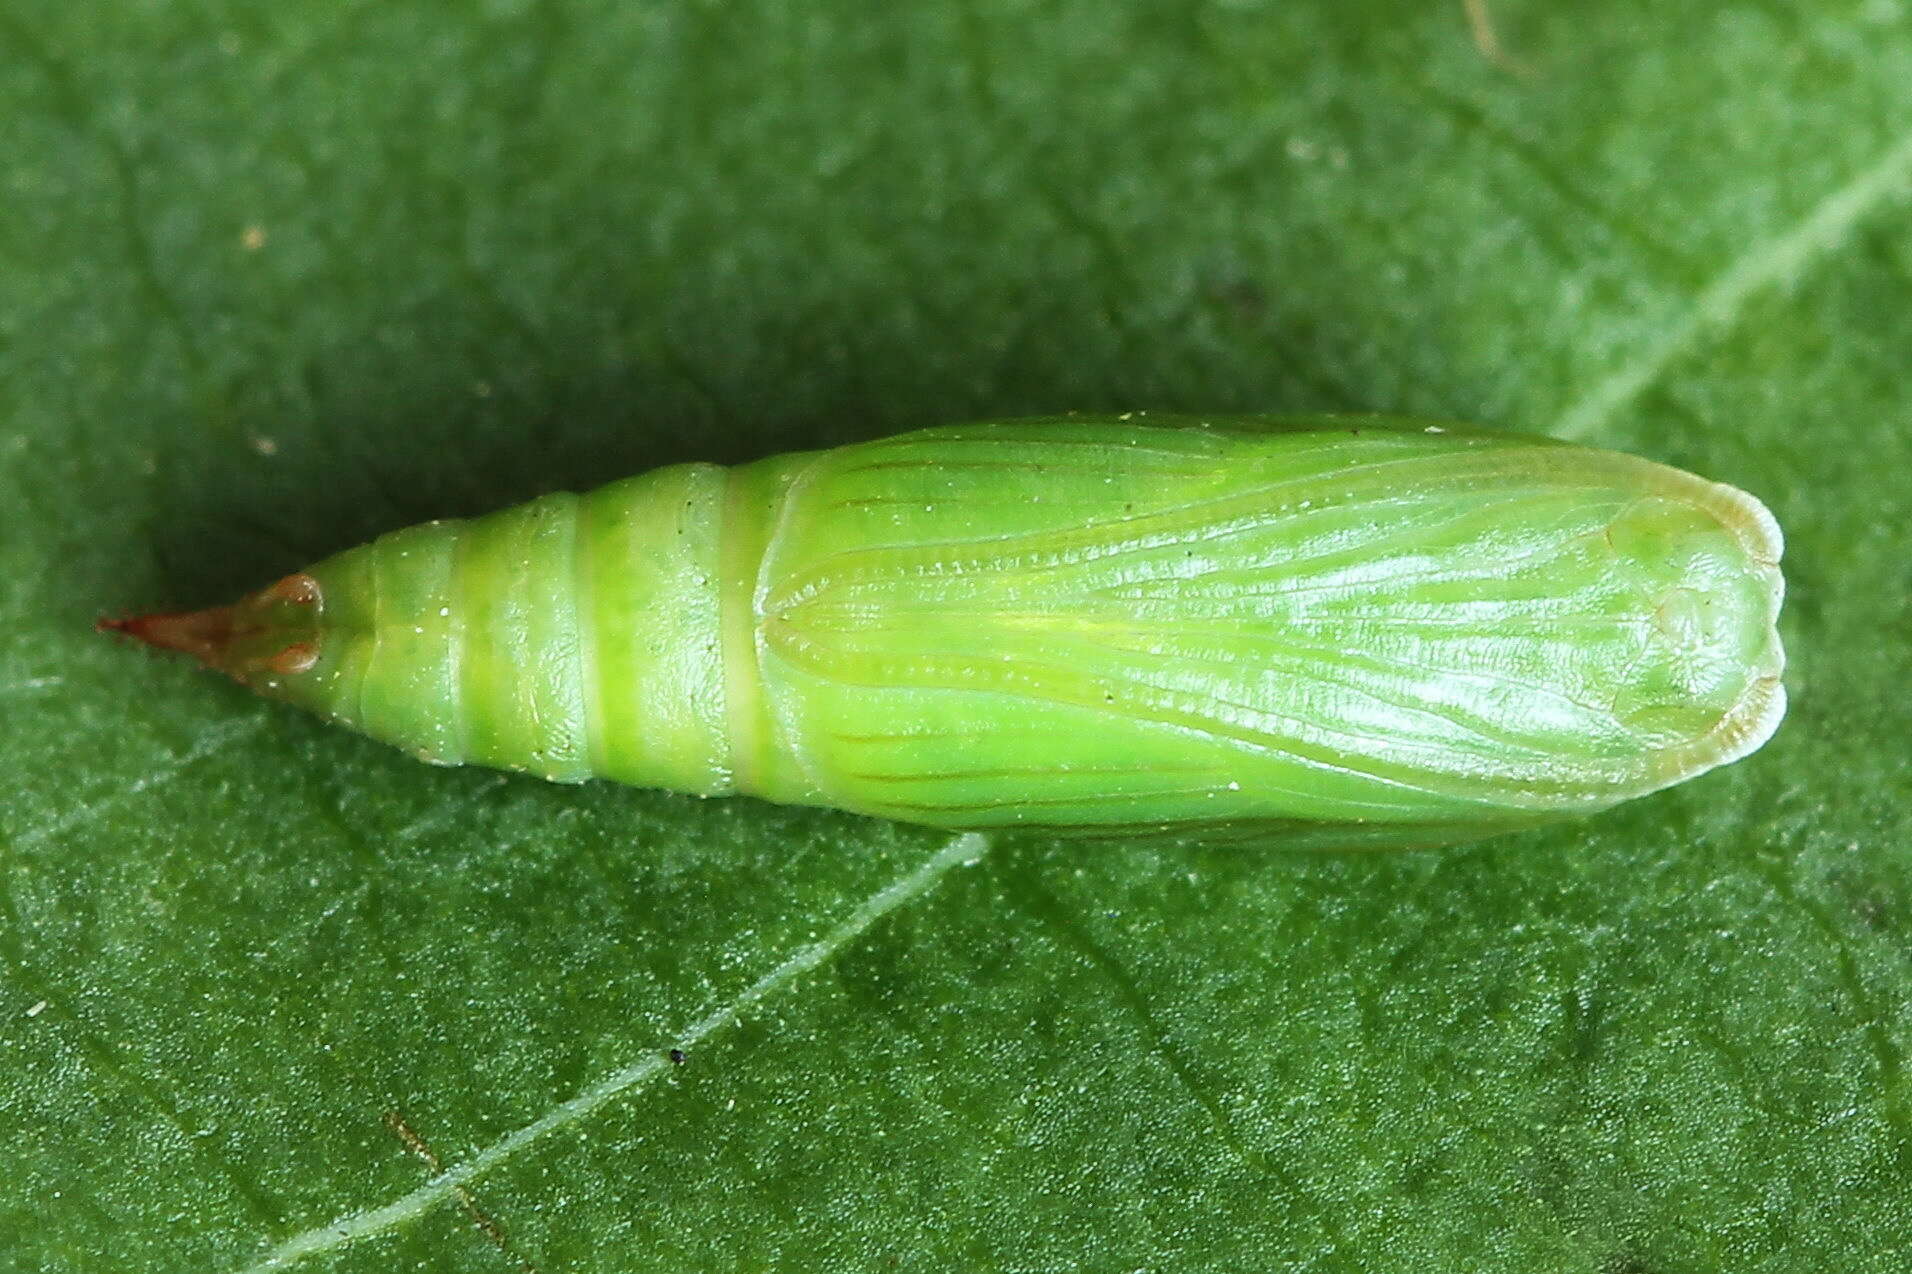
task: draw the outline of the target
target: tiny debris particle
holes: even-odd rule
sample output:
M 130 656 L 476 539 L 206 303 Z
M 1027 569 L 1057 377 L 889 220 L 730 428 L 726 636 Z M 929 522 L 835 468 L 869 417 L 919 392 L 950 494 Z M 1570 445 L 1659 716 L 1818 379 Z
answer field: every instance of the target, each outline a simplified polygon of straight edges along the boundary
M 256 252 L 263 248 L 267 240 L 267 234 L 263 227 L 257 224 L 250 224 L 243 229 L 240 240 L 242 248 L 249 252 Z
M 671 1048 L 668 1054 L 669 1060 L 674 1064 L 683 1065 L 686 1060 L 686 1054 L 682 1049 L 676 1048 Z
M 251 441 L 251 445 L 254 451 L 262 457 L 270 457 L 277 454 L 278 444 L 274 438 L 263 436 L 256 436 Z
M 48 1006 L 48 1000 L 42 999 L 25 1010 L 25 1016 L 32 1018 L 39 1016 Z

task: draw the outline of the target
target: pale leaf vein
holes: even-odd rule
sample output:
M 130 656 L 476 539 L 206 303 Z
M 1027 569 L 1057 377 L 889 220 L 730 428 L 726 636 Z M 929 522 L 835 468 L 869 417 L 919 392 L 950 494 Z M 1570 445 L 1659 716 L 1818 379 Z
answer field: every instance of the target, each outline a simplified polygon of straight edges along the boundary
M 570 1128 L 667 1069 L 670 1064 L 663 1052 L 652 1052 L 626 1065 L 403 1196 L 289 1237 L 242 1272 L 252 1274 L 281 1269 L 298 1261 L 386 1231 L 456 1197 L 458 1190 L 554 1133 Z M 739 1021 L 745 1013 L 843 951 L 882 918 L 929 892 L 951 869 L 977 860 L 989 848 L 986 837 L 972 833 L 956 837 L 919 865 L 865 900 L 819 939 L 800 948 L 729 1001 L 689 1025 L 675 1041 L 687 1048 Z

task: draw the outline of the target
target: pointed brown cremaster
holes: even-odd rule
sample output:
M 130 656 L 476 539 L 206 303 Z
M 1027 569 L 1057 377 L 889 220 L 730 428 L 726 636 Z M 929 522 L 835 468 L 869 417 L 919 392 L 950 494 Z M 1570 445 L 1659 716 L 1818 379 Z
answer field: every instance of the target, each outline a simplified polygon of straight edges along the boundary
M 208 669 L 223 672 L 248 686 L 267 678 L 304 672 L 318 662 L 318 615 L 321 599 L 317 582 L 308 574 L 297 572 L 233 604 L 193 612 L 157 613 L 120 619 L 102 618 L 96 625 L 100 631 L 120 633 L 154 647 L 190 655 Z

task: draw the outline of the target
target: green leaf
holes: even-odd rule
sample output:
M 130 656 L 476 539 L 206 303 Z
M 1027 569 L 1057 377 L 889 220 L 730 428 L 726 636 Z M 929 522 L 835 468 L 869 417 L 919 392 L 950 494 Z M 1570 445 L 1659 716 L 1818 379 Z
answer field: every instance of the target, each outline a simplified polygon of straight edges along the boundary
M 1747 5 L 1488 1 L 1504 59 L 1481 53 L 1463 4 L 1305 4 L 516 2 L 102 5 L 0 0 L 0 1207 L 0 1268 L 56 1271 L 429 1270 L 1087 1270 L 1902 1271 L 1912 1258 L 1912 503 L 1912 99 L 1912 28 L 1896 0 Z M 1306 856 L 960 840 L 832 813 L 436 769 L 92 633 L 98 614 L 215 602 L 377 532 L 692 458 L 728 461 L 970 417 L 1140 407 L 1197 411 L 1364 409 L 1453 416 L 1623 447 L 1754 491 L 1787 527 L 1790 720 L 1755 758 L 1580 826 L 1433 853 Z

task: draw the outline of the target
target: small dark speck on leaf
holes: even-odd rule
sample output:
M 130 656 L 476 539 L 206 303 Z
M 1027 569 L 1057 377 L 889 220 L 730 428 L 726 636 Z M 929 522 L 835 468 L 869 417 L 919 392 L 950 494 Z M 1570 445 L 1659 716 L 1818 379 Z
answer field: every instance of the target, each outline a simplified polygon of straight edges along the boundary
M 1610 1257 L 1602 1267 L 1602 1274 L 1653 1274 L 1652 1270 L 1635 1253 L 1621 1252 Z
M 1207 289 L 1209 299 L 1228 310 L 1237 322 L 1252 322 L 1262 317 L 1267 312 L 1268 296 L 1264 288 L 1252 280 L 1240 278 L 1214 284 Z
M 683 1064 L 686 1060 L 686 1054 L 682 1049 L 672 1048 L 668 1054 L 669 1060 L 674 1064 Z

